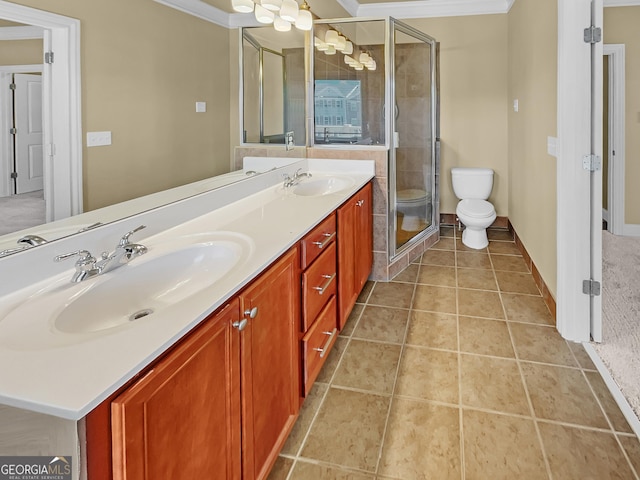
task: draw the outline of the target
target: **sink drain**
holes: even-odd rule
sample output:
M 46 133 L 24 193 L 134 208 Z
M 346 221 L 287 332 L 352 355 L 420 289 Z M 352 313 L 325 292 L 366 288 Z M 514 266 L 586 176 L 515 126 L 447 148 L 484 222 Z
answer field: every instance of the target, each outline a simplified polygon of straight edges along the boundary
M 154 311 L 153 309 L 149 308 L 150 309 L 146 309 L 140 310 L 134 313 L 129 317 L 129 321 L 134 321 L 147 316 L 153 313 Z

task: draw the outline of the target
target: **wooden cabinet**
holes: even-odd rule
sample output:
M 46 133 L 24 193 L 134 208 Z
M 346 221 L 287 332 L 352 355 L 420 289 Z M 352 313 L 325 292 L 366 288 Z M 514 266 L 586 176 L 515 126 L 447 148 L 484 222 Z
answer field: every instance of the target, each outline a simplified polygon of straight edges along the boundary
M 239 300 L 235 300 L 201 326 L 174 350 L 157 363 L 146 375 L 114 400 L 111 405 L 112 417 L 113 479 L 140 480 L 168 478 L 175 480 L 203 478 L 224 480 L 241 478 L 240 451 L 240 409 L 239 334 L 232 325 L 239 320 Z
M 338 315 L 339 329 L 342 329 L 371 271 L 373 255 L 372 208 L 372 191 L 371 182 L 365 186 L 337 210 L 338 244 Z
M 299 356 L 298 337 L 300 313 L 300 278 L 298 264 L 298 248 L 294 247 L 255 281 L 250 287 L 240 294 L 241 310 L 249 321 L 241 335 L 242 435 L 243 479 L 262 479 L 267 477 L 297 417 L 299 406 Z

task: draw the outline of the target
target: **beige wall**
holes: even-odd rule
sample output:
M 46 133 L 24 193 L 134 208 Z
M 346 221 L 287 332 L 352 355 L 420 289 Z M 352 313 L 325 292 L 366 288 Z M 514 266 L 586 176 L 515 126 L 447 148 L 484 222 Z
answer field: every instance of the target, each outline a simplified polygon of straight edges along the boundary
M 640 178 L 640 28 L 640 7 L 608 7 L 604 9 L 604 43 L 609 44 L 625 44 L 625 167 L 625 224 L 640 224 L 640 190 L 636 184 Z
M 556 159 L 547 154 L 547 136 L 556 137 L 557 96 L 557 0 L 516 0 L 508 15 L 509 28 L 508 43 L 509 78 L 508 95 L 509 123 L 508 132 L 509 158 L 509 218 L 554 298 L 556 290 L 557 253 L 556 248 Z M 514 112 L 512 106 L 514 98 L 519 100 L 519 112 Z
M 490 198 L 500 216 L 509 216 L 508 196 L 507 124 L 507 14 L 460 17 L 402 20 L 435 38 L 440 43 L 441 143 L 441 184 L 440 211 L 444 213 L 454 213 L 458 201 L 452 191 L 450 171 L 451 167 L 479 166 L 492 168 L 495 172 L 494 187 Z
M 15 0 L 16 3 L 76 18 L 81 21 L 81 56 L 83 132 L 108 130 L 112 132 L 112 146 L 84 148 L 83 157 L 85 211 L 228 171 L 231 160 L 229 142 L 229 74 L 226 67 L 229 63 L 229 32 L 225 29 L 151 1 L 112 0 L 105 2 L 53 2 L 47 0 Z M 207 113 L 195 113 L 195 101 L 207 101 Z
M 11 65 L 33 65 L 42 63 L 43 53 L 43 45 L 42 40 L 17 40 L 13 41 L 0 41 L 0 65 L 6 66 Z

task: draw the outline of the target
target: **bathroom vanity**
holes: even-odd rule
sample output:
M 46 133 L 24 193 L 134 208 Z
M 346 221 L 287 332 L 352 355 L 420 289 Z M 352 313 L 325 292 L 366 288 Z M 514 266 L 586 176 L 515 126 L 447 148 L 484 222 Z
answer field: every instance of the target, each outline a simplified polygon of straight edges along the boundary
M 217 192 L 223 198 L 234 198 L 234 189 L 244 189 L 234 202 L 212 209 L 214 192 L 194 197 L 161 212 L 153 211 L 128 221 L 126 229 L 138 222 L 151 226 L 154 218 L 178 218 L 203 206 L 212 210 L 136 241 L 149 247 L 149 253 L 76 292 L 79 297 L 115 292 L 123 297 L 110 302 L 127 306 L 131 300 L 119 284 L 130 282 L 150 299 L 167 290 L 163 277 L 175 277 L 174 302 L 151 304 L 152 313 L 132 321 L 104 328 L 99 312 L 86 311 L 87 323 L 69 326 L 70 332 L 56 332 L 58 317 L 47 322 L 54 332 L 40 337 L 40 349 L 14 348 L 6 338 L 0 344 L 0 362 L 22 361 L 26 367 L 19 373 L 0 370 L 0 403 L 25 411 L 76 421 L 80 462 L 75 462 L 74 478 L 107 479 L 166 478 L 266 478 L 297 417 L 299 408 L 326 358 L 371 269 L 372 233 L 371 184 L 373 161 L 302 161 Z M 68 268 L 36 286 L 20 289 L 0 299 L 2 322 L 46 293 L 51 298 L 78 287 L 66 286 L 72 272 Z M 282 185 L 282 172 L 292 176 L 301 167 L 314 175 L 285 190 Z M 214 263 L 207 263 L 208 247 L 217 248 L 215 258 L 236 259 L 221 273 Z M 76 238 L 45 247 L 57 254 L 77 248 L 83 240 Z M 195 275 L 183 263 L 195 254 L 206 263 L 192 265 L 205 276 Z M 18 378 L 31 375 L 45 384 L 28 386 Z M 41 370 L 66 372 L 63 379 L 51 379 Z M 47 340 L 59 343 L 45 349 Z M 86 234 L 97 239 L 95 231 Z

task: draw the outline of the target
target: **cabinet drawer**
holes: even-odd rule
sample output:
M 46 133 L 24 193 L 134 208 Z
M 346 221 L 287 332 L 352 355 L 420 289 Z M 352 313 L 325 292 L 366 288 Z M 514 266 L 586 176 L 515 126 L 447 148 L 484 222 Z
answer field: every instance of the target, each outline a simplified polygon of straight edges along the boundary
M 336 294 L 337 290 L 336 259 L 336 245 L 333 241 L 310 267 L 302 274 L 303 331 L 306 331 L 332 295 Z
M 338 335 L 337 328 L 337 307 L 336 296 L 333 295 L 328 303 L 303 338 L 304 395 L 306 396 L 311 388 Z
M 301 258 L 301 268 L 305 269 L 336 239 L 336 221 L 335 214 L 332 214 L 312 230 L 301 242 L 302 247 Z

